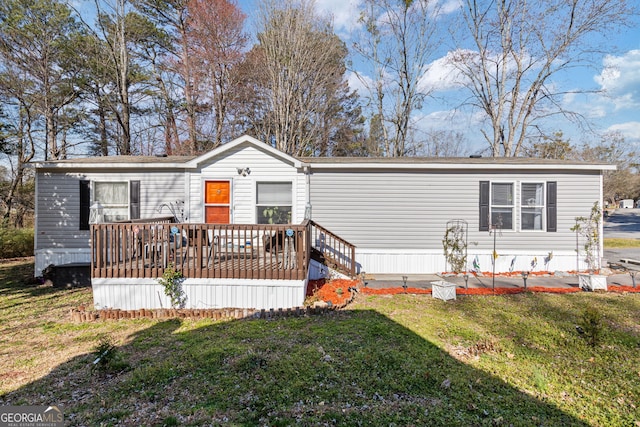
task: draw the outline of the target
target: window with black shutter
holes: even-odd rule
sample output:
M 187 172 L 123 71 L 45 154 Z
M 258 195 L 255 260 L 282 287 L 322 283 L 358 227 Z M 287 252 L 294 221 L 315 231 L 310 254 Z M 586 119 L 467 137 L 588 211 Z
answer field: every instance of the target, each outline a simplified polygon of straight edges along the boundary
M 89 230 L 90 204 L 91 206 L 90 195 L 90 181 L 86 180 L 80 180 L 79 183 L 79 230 Z

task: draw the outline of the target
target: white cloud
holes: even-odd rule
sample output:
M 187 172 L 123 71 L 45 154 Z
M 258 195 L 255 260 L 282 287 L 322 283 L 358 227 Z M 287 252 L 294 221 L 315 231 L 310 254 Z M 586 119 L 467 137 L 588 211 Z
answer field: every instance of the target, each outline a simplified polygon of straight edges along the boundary
M 446 0 L 442 3 L 440 12 L 444 14 L 450 14 L 458 11 L 461 7 L 462 6 L 460 0 Z
M 640 50 L 631 50 L 620 56 L 607 55 L 603 60 L 603 68 L 602 72 L 594 77 L 595 82 L 599 84 L 602 90 L 604 90 L 615 110 L 621 110 L 632 109 L 640 107 Z
M 425 72 L 418 82 L 418 87 L 422 93 L 430 93 L 436 91 L 444 91 L 453 89 L 457 89 L 463 86 L 463 79 L 456 67 L 451 64 L 451 52 L 445 56 L 438 59 L 429 64 Z
M 626 140 L 636 141 L 640 141 L 640 122 L 636 121 L 632 121 L 628 122 L 611 125 L 607 130 L 613 132 L 618 132 L 624 136 Z
M 338 33 L 348 32 L 353 28 L 358 25 L 359 10 L 360 4 L 360 0 L 316 0 L 316 6 L 319 12 L 331 15 L 333 17 L 334 27 Z
M 352 72 L 348 72 L 347 77 L 348 84 L 350 89 L 358 92 L 360 96 L 366 96 L 368 91 L 368 87 L 372 87 L 372 81 L 370 77 Z

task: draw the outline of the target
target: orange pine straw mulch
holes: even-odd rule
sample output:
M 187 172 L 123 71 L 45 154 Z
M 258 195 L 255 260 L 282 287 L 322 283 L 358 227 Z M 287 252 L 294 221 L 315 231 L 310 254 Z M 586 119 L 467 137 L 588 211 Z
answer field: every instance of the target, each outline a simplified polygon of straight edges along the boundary
M 358 292 L 368 295 L 394 295 L 406 293 L 409 294 L 432 294 L 431 289 L 417 288 L 408 287 L 405 291 L 402 287 L 386 288 L 377 288 L 357 287 L 361 283 L 356 280 L 341 279 L 329 280 L 329 281 L 323 279 L 309 281 L 307 296 L 315 296 L 321 300 L 329 302 L 337 306 L 345 304 L 351 296 L 349 288 L 358 288 Z M 496 287 L 495 289 L 487 288 L 457 288 L 455 292 L 459 295 L 509 295 L 527 292 L 536 292 L 560 294 L 582 292 L 581 288 L 558 288 L 534 286 L 528 286 L 526 289 L 522 288 L 512 288 Z M 640 287 L 633 288 L 632 286 L 608 285 L 608 292 L 622 293 L 626 292 L 635 293 L 640 293 Z
M 324 279 L 318 280 L 310 280 L 307 289 L 307 297 L 314 296 L 323 301 L 330 302 L 335 306 L 343 305 L 351 296 L 350 287 L 357 287 L 360 282 L 356 280 L 340 279 L 336 279 L 328 281 Z
M 631 286 L 613 285 L 608 285 L 608 291 L 617 292 L 621 292 L 619 293 L 626 292 L 640 292 L 640 287 L 635 288 Z

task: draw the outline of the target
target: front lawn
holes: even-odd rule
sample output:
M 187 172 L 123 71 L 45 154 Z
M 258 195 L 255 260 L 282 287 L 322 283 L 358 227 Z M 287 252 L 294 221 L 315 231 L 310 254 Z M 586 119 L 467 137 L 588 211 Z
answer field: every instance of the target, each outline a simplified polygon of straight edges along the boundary
M 506 296 L 465 296 L 445 303 L 428 295 L 357 296 L 349 308 L 327 315 L 269 320 L 128 320 L 82 323 L 71 323 L 68 310 L 83 305 L 91 307 L 91 289 L 57 290 L 32 281 L 33 260 L 0 263 L 0 405 L 60 405 L 68 425 L 306 425 L 389 425 L 640 426 L 640 294 L 585 293 L 556 295 L 538 293 Z M 577 330 L 588 307 L 596 308 L 603 335 L 593 348 Z M 96 364 L 95 348 L 108 342 L 116 348 Z

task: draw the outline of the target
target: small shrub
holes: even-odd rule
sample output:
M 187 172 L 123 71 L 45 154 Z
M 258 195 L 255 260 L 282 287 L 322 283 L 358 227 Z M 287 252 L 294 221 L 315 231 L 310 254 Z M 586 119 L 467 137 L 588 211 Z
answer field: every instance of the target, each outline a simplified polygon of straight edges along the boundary
M 122 356 L 117 347 L 109 336 L 104 335 L 100 337 L 98 344 L 94 348 L 93 353 L 96 357 L 93 363 L 94 367 L 101 372 L 109 372 L 122 371 L 128 369 L 128 364 L 122 360 Z
M 11 258 L 15 258 L 33 256 L 34 252 L 34 229 L 17 229 L 4 226 L 0 226 L 0 240 L 2 243 L 0 246 L 0 259 Z
M 165 270 L 162 277 L 156 280 L 164 287 L 166 297 L 167 296 L 170 298 L 172 307 L 175 308 L 184 308 L 186 301 L 186 296 L 182 287 L 182 285 L 185 279 L 181 271 L 175 269 L 173 265 L 171 263 Z
M 579 326 L 582 328 L 582 334 L 590 347 L 594 348 L 599 345 L 602 336 L 604 324 L 603 323 L 603 316 L 595 307 L 587 307 L 584 311 L 581 317 Z

